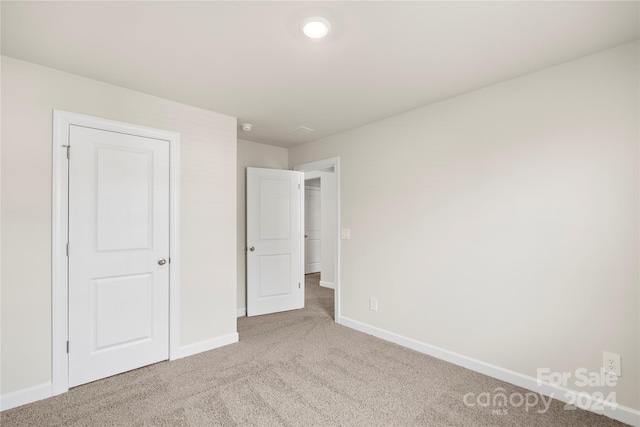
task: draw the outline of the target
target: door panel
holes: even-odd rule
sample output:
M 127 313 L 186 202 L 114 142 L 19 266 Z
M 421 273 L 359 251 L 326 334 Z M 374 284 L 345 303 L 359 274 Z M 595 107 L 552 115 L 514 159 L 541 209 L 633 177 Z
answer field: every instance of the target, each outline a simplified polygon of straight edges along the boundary
M 247 168 L 247 315 L 251 316 L 302 308 L 304 304 L 304 288 L 302 258 L 302 235 L 301 231 L 303 209 L 301 192 L 302 172 L 254 168 Z
M 70 125 L 69 198 L 69 382 L 70 387 L 168 359 L 169 331 L 169 264 L 159 265 L 158 259 L 168 259 L 169 249 L 169 143 L 165 141 Z
M 291 238 L 291 219 L 290 215 L 291 205 L 290 201 L 291 195 L 290 183 L 288 179 L 276 179 L 260 178 L 259 183 L 259 219 L 260 223 L 259 228 L 260 240 L 282 240 L 289 241 Z
M 152 199 L 149 195 L 152 184 L 152 152 L 141 152 L 112 147 L 97 147 L 96 209 L 97 245 L 98 250 L 148 249 L 151 242 L 150 236 L 152 232 L 150 228 L 153 212 L 151 207 Z
M 281 255 L 263 255 L 259 257 L 260 269 L 259 275 L 261 284 L 259 297 L 264 297 L 285 296 L 289 294 L 290 290 L 290 285 L 291 257 L 288 253 Z
M 123 277 L 105 278 L 93 280 L 93 304 L 95 308 L 93 323 L 94 327 L 93 334 L 95 338 L 95 350 L 99 351 L 119 345 L 132 343 L 150 339 L 153 325 L 152 312 L 152 296 L 153 290 L 151 274 L 142 274 Z M 114 312 L 118 312 L 119 316 L 112 316 Z

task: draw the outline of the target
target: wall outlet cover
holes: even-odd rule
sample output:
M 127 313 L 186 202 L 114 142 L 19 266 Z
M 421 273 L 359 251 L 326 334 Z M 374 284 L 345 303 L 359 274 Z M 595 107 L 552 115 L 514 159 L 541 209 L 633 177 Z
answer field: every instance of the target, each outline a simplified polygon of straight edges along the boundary
M 613 353 L 607 352 L 603 352 L 603 368 L 605 373 L 614 375 L 621 376 L 621 368 L 620 355 Z

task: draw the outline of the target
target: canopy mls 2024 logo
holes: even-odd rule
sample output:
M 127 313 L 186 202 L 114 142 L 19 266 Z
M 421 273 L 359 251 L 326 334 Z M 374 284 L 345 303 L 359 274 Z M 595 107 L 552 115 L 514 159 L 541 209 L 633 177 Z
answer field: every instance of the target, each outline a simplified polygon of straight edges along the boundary
M 510 408 L 518 408 L 523 407 L 526 412 L 533 411 L 542 414 L 548 411 L 552 400 L 556 397 L 562 401 L 567 402 L 564 406 L 564 410 L 574 410 L 578 408 L 594 411 L 602 411 L 606 406 L 613 410 L 617 407 L 615 390 L 609 390 L 616 386 L 619 377 L 607 373 L 602 369 L 596 373 L 585 368 L 579 368 L 572 372 L 553 372 L 548 368 L 537 368 L 537 386 L 550 385 L 571 389 L 598 388 L 598 390 L 591 391 L 582 391 L 578 393 L 569 390 L 561 397 L 552 393 L 547 396 L 532 391 L 524 392 L 517 391 L 509 393 L 503 388 L 499 387 L 490 392 L 476 393 L 472 392 L 466 393 L 463 397 L 464 404 L 469 407 L 479 407 L 490 408 L 493 415 L 508 415 Z

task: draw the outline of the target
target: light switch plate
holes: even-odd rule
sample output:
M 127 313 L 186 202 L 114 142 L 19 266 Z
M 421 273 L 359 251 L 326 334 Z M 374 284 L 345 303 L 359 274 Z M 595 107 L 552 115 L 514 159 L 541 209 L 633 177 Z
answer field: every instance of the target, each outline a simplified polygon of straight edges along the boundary
M 350 240 L 350 229 L 348 228 L 342 228 L 341 231 L 341 239 L 344 240 Z

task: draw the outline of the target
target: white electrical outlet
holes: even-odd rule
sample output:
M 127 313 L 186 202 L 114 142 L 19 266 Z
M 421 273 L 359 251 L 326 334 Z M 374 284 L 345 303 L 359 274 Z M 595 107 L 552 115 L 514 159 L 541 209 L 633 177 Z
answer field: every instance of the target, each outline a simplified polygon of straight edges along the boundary
M 621 376 L 621 370 L 620 355 L 612 353 L 607 352 L 603 352 L 603 364 L 604 372 L 608 374 L 612 374 L 617 376 Z
M 370 310 L 373 311 L 378 311 L 378 302 L 377 298 L 370 297 Z

